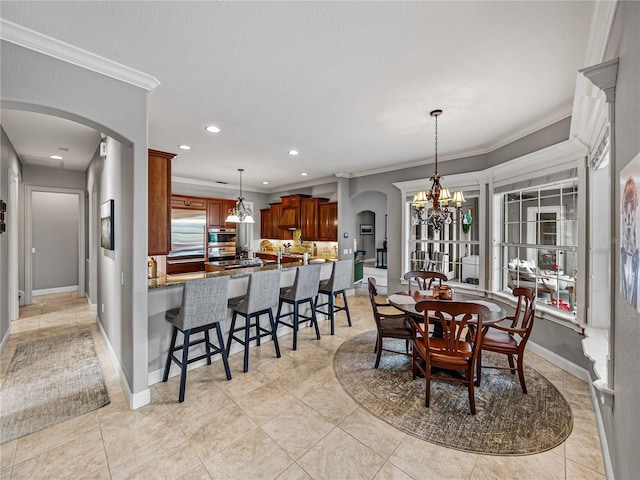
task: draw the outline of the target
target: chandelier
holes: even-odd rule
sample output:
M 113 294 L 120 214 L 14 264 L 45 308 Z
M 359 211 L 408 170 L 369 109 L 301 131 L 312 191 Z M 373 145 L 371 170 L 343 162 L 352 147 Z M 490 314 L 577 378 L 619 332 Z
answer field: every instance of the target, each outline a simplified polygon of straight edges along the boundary
M 253 211 L 244 204 L 244 198 L 242 195 L 242 173 L 245 169 L 237 169 L 240 173 L 240 194 L 235 208 L 230 209 L 228 216 L 224 222 L 231 223 L 255 223 L 252 215 Z
M 456 212 L 461 216 L 461 205 L 465 200 L 462 191 L 455 191 L 452 197 L 447 188 L 443 188 L 440 183 L 441 178 L 438 173 L 438 117 L 444 112 L 438 109 L 430 112 L 430 116 L 435 117 L 435 170 L 433 175 L 430 179 L 432 182 L 431 188 L 427 191 L 419 191 L 415 195 L 411 203 L 416 207 L 411 219 L 412 225 L 427 225 L 432 227 L 435 231 L 439 231 L 443 225 L 447 225 L 452 223 Z

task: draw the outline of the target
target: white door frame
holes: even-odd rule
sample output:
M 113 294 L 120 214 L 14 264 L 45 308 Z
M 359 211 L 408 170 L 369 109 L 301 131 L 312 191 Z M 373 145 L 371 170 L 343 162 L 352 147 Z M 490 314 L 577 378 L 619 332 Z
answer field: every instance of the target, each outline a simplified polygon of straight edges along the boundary
M 84 239 L 85 231 L 85 191 L 78 189 L 32 186 L 25 186 L 25 294 L 25 304 L 32 304 L 32 298 L 33 283 L 32 274 L 32 192 L 39 192 L 59 193 L 74 194 L 78 196 L 79 213 L 78 252 L 78 296 L 85 296 L 85 243 Z
M 7 227 L 8 233 L 8 300 L 9 320 L 10 322 L 17 319 L 19 315 L 19 307 L 18 288 L 19 278 L 18 257 L 19 253 L 18 244 L 18 210 L 19 194 L 18 189 L 19 179 L 17 173 L 10 169 L 8 171 L 8 196 L 7 209 L 8 223 Z

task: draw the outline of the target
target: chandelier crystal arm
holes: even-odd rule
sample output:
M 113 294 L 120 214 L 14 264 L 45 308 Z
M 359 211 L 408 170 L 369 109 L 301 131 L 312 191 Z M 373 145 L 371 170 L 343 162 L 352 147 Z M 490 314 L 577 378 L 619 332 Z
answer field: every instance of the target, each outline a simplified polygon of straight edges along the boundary
M 230 223 L 255 223 L 255 222 L 252 216 L 253 214 L 252 210 L 244 204 L 244 198 L 242 192 L 242 172 L 245 170 L 240 168 L 237 170 L 240 174 L 240 191 L 236 207 L 230 210 L 225 222 Z

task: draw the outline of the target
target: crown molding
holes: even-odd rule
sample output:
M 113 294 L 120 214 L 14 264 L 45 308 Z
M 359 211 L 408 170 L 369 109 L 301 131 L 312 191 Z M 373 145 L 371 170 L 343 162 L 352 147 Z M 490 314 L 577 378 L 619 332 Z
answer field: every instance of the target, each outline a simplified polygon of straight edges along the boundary
M 603 61 L 607 44 L 609 39 L 618 3 L 618 0 L 594 1 L 595 6 L 590 28 L 591 33 L 587 45 L 585 60 L 585 65 L 592 65 Z
M 150 92 L 154 90 L 160 83 L 156 78 L 152 76 L 100 56 L 80 48 L 14 23 L 0 18 L 0 39 L 43 54 L 115 79 L 135 86 Z

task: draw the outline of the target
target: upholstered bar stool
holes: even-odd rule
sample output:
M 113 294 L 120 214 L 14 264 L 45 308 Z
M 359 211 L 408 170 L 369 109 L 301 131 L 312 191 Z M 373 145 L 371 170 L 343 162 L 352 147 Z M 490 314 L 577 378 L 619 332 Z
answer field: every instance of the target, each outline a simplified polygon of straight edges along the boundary
M 270 335 L 273 341 L 277 358 L 281 356 L 276 333 L 276 328 L 272 308 L 278 305 L 279 298 L 281 270 L 268 270 L 250 274 L 246 295 L 229 299 L 227 306 L 233 310 L 232 320 L 227 345 L 227 354 L 229 354 L 233 339 L 244 346 L 244 372 L 248 372 L 249 352 L 250 341 L 255 340 L 259 347 L 261 338 Z M 260 324 L 260 318 L 261 314 L 269 314 L 270 328 L 263 328 Z M 242 315 L 245 319 L 245 324 L 239 327 L 235 327 L 238 314 Z M 253 326 L 256 330 L 255 336 L 250 336 L 250 331 Z M 243 338 L 233 335 L 237 332 L 244 332 Z M 250 322 L 255 316 L 255 324 Z
M 317 264 L 297 268 L 294 284 L 290 287 L 285 287 L 280 289 L 280 296 L 276 324 L 276 330 L 281 323 L 293 329 L 293 350 L 297 350 L 297 334 L 300 322 L 304 323 L 308 321 L 315 327 L 316 337 L 319 341 L 321 339 L 316 317 L 316 312 L 315 299 L 318 294 L 319 288 L 321 265 Z M 304 316 L 299 313 L 299 306 L 307 301 L 311 306 L 311 316 Z M 288 313 L 282 314 L 282 308 L 284 303 L 292 305 L 292 310 Z M 293 324 L 285 323 L 282 319 L 293 315 Z
M 330 278 L 321 282 L 319 286 L 319 293 L 316 299 L 316 312 L 323 313 L 329 317 L 331 324 L 331 335 L 334 335 L 334 324 L 335 314 L 341 311 L 345 311 L 349 326 L 353 326 L 352 325 L 346 294 L 346 289 L 350 288 L 353 269 L 353 260 L 343 260 L 334 262 L 332 272 Z M 344 306 L 340 307 L 335 304 L 335 298 L 337 294 L 342 294 Z M 327 296 L 327 303 L 318 303 L 318 298 L 320 294 Z M 327 310 L 321 310 L 320 307 L 327 306 Z
M 211 365 L 211 356 L 219 353 L 222 357 L 227 379 L 232 379 L 228 363 L 227 355 L 219 322 L 225 320 L 227 316 L 227 304 L 229 277 L 219 277 L 206 279 L 187 281 L 184 285 L 181 307 L 167 311 L 164 318 L 172 324 L 172 336 L 163 376 L 163 383 L 168 380 L 172 360 L 181 368 L 179 402 L 184 402 L 187 371 L 188 364 L 206 358 L 207 364 Z M 192 359 L 188 358 L 189 348 L 200 343 L 205 343 L 205 353 Z M 211 328 L 215 328 L 218 340 L 217 346 L 210 342 L 209 332 Z M 182 345 L 175 347 L 178 331 L 182 332 L 184 336 Z M 205 337 L 191 342 L 191 334 L 203 332 Z M 181 361 L 173 353 L 182 349 Z

